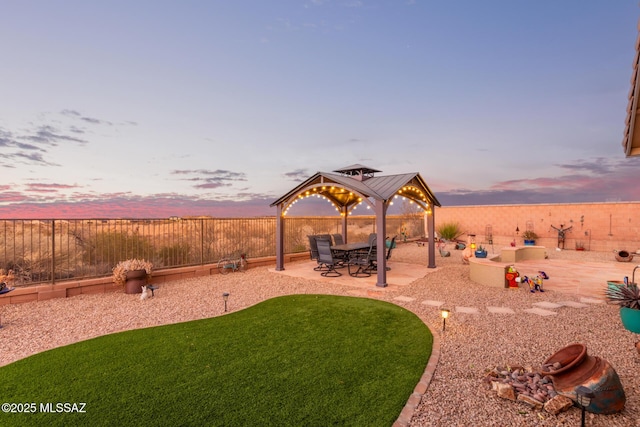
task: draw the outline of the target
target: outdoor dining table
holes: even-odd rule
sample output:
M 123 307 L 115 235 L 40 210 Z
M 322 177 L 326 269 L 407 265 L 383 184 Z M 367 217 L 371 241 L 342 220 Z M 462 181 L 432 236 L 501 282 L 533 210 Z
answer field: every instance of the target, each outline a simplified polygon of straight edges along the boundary
M 343 252 L 347 257 L 351 252 L 369 249 L 370 245 L 369 242 L 362 241 L 362 242 L 347 243 L 345 244 L 331 246 L 331 250 L 338 252 Z M 375 247 L 375 241 L 374 244 Z

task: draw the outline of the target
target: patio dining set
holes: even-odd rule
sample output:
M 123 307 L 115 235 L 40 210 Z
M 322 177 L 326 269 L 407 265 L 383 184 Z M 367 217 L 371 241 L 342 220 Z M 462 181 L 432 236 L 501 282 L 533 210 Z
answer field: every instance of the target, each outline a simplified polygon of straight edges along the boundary
M 366 241 L 350 243 L 344 243 L 343 238 L 341 234 L 329 234 L 309 235 L 310 257 L 317 262 L 317 266 L 313 269 L 320 272 L 323 277 L 338 277 L 343 275 L 339 270 L 346 267 L 349 275 L 353 277 L 370 277 L 372 273 L 377 271 L 377 247 L 376 243 L 377 237 L 376 233 L 371 233 Z M 390 240 L 386 239 L 387 252 L 385 256 L 387 260 L 390 258 L 392 250 L 396 245 L 396 235 Z M 387 270 L 391 269 L 387 266 Z

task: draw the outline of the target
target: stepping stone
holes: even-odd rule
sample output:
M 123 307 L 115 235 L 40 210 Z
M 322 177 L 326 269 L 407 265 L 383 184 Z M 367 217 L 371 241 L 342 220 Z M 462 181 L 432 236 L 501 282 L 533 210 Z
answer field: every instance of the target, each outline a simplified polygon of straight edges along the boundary
M 543 309 L 539 308 L 534 308 L 530 309 L 525 309 L 524 311 L 529 313 L 536 314 L 541 316 L 545 316 L 556 315 L 557 313 L 553 311 Z
M 564 305 L 551 302 L 536 302 L 538 303 L 533 303 L 532 305 L 543 308 L 552 309 L 554 309 L 562 307 Z
M 428 305 L 430 306 L 439 307 L 443 305 L 444 303 L 443 301 L 429 300 L 424 300 L 426 301 L 422 301 L 422 304 Z
M 396 300 L 406 302 L 411 302 L 415 300 L 415 298 L 404 296 L 398 296 L 393 299 Z
M 604 303 L 605 301 L 601 299 L 588 298 L 584 297 L 582 298 L 580 298 L 580 302 L 586 303 L 589 304 L 597 304 Z
M 510 308 L 506 307 L 497 307 L 487 306 L 487 308 L 490 313 L 499 314 L 515 314 L 515 311 Z
M 479 312 L 479 310 L 477 308 L 473 307 L 469 307 L 457 306 L 455 309 L 457 313 L 463 313 L 474 314 L 478 314 Z
M 589 305 L 578 302 L 572 301 L 563 301 L 562 304 L 569 307 L 578 308 L 582 308 L 589 307 L 587 306 Z

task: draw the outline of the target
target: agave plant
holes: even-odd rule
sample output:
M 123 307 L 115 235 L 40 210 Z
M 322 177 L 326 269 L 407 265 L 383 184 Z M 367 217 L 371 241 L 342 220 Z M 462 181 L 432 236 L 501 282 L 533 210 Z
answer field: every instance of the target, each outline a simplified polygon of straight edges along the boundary
M 629 283 L 629 284 L 620 286 L 608 287 L 605 292 L 607 298 L 609 302 L 617 304 L 623 307 L 640 310 L 640 290 L 636 283 Z

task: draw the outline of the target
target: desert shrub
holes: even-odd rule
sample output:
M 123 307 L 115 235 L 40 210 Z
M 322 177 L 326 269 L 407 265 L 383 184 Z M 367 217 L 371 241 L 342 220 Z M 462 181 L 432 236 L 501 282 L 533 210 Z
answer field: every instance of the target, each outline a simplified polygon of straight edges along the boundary
M 188 265 L 192 263 L 191 258 L 191 249 L 189 245 L 181 243 L 161 247 L 158 254 L 160 261 L 164 267 L 183 265 Z
M 86 263 L 95 264 L 105 264 L 115 266 L 119 261 L 127 259 L 139 258 L 150 259 L 154 253 L 153 246 L 147 237 L 118 231 L 107 231 L 96 234 L 86 245 L 83 258 Z
M 294 253 L 304 252 L 308 250 L 308 249 L 305 245 L 299 244 L 295 246 L 294 246 L 292 250 L 293 254 Z
M 441 224 L 437 227 L 437 231 L 441 239 L 450 240 L 455 240 L 463 234 L 459 223 L 455 222 L 449 222 Z

